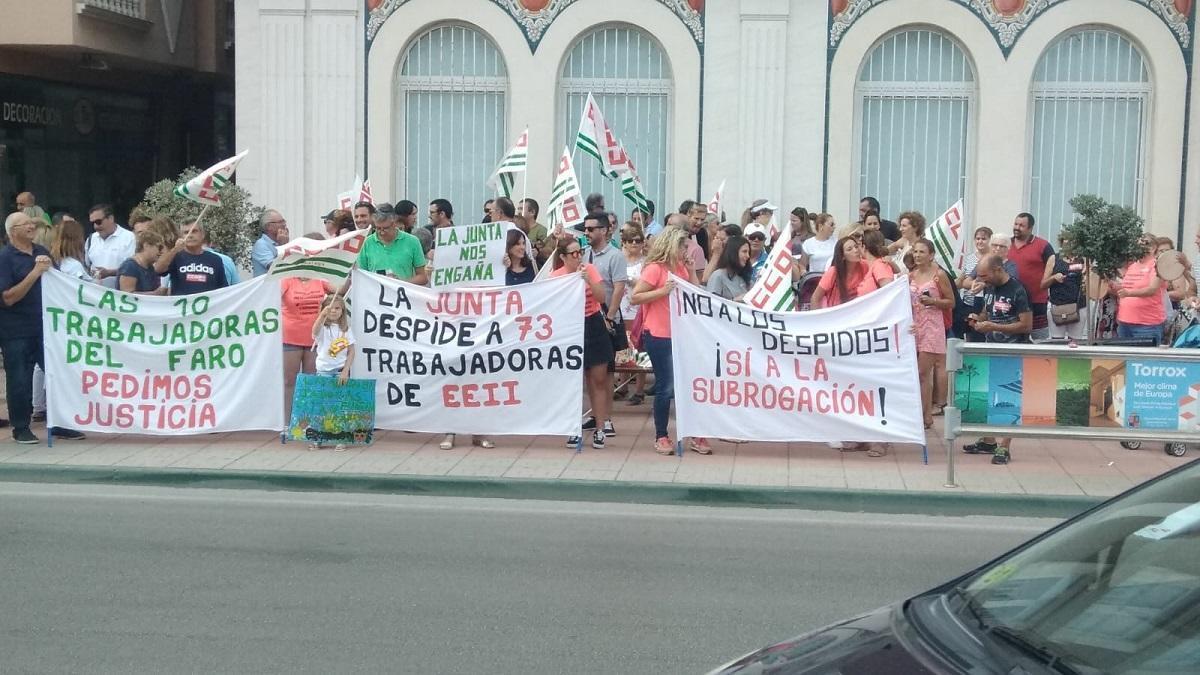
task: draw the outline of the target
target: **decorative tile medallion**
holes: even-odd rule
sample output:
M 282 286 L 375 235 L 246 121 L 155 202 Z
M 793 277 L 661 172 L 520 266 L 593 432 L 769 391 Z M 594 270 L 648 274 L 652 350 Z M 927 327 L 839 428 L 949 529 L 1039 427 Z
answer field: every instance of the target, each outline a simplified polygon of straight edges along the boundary
M 489 0 L 506 12 L 517 24 L 525 36 L 531 50 L 535 52 L 546 31 L 563 10 L 579 0 Z M 666 6 L 689 30 L 698 48 L 702 48 L 704 39 L 703 14 L 704 0 L 648 0 Z M 368 49 L 381 27 L 395 11 L 410 0 L 365 0 L 369 15 L 367 26 Z
M 1006 58 L 1024 31 L 1049 8 L 1067 0 L 944 0 L 964 5 L 980 18 L 989 28 Z M 1182 50 L 1190 52 L 1193 40 L 1191 18 L 1194 0 L 1127 0 L 1147 7 L 1160 18 L 1173 33 Z M 890 0 L 829 0 L 832 18 L 830 27 L 829 44 L 832 49 L 836 49 L 848 29 L 867 11 Z

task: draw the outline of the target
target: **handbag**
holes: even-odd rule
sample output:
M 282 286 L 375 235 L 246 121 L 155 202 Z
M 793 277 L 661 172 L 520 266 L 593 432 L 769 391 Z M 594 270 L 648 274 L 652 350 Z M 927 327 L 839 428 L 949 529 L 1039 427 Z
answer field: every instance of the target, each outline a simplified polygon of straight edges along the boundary
M 625 328 L 623 317 L 619 314 L 609 327 L 610 338 L 613 346 L 614 352 L 619 352 L 629 349 L 628 337 Z M 607 309 L 605 313 L 607 316 Z
M 1055 325 L 1062 326 L 1073 324 L 1080 321 L 1079 307 L 1078 303 L 1066 303 L 1059 305 L 1051 305 L 1051 314 Z
M 638 310 L 628 332 L 629 343 L 631 347 L 639 352 L 643 350 L 643 343 L 644 321 L 645 314 L 644 305 L 638 307 Z

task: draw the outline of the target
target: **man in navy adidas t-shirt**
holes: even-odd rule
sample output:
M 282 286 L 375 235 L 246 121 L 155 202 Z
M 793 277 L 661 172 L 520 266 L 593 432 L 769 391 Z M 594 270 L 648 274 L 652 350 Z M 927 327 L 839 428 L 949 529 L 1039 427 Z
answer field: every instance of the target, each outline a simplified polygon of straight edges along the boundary
M 222 259 L 215 253 L 204 249 L 204 231 L 202 225 L 191 223 L 182 228 L 184 233 L 173 248 L 165 253 L 155 264 L 155 269 L 161 274 L 168 274 L 170 278 L 172 296 L 185 295 L 208 292 L 229 286 Z

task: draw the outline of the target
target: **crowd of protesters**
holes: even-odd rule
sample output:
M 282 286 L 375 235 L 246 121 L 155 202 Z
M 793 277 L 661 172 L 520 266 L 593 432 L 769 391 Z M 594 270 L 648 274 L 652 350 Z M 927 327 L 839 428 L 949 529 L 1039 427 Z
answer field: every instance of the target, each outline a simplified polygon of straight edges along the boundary
M 1141 241 L 1145 256 L 1128 264 L 1103 292 L 1113 319 L 1107 323 L 1088 316 L 1088 269 L 1067 240 L 1059 236 L 1057 249 L 1038 234 L 1033 214 L 1018 213 L 1010 229 L 979 227 L 972 232 L 962 268 L 949 273 L 939 265 L 924 214 L 905 210 L 893 222 L 883 217 L 878 199 L 862 198 L 856 221 L 839 226 L 832 215 L 795 207 L 787 215 L 797 309 L 842 305 L 900 279 L 908 281 L 924 428 L 930 429 L 947 404 L 946 338 L 1007 343 L 1109 336 L 1155 344 L 1164 341 L 1170 319 L 1197 301 L 1194 277 L 1165 283 L 1156 272 L 1157 255 L 1174 248 L 1172 241 L 1147 235 Z M 778 233 L 779 208 L 764 199 L 754 200 L 735 225 L 693 199 L 660 218 L 652 201 L 622 223 L 595 193 L 585 200 L 586 216 L 576 227 L 548 229 L 540 220 L 542 206 L 535 200 L 490 199 L 471 221 L 512 222 L 504 260 L 506 285 L 531 283 L 545 267 L 549 277 L 576 274 L 585 280 L 584 388 L 592 411 L 579 424 L 597 450 L 617 433 L 612 417 L 614 396 L 635 407 L 653 395 L 654 451 L 666 455 L 676 451 L 669 430 L 673 385 L 669 299 L 672 273 L 727 299 L 741 303 L 764 269 Z M 8 243 L 0 253 L 0 346 L 6 366 L 10 421 L 17 442 L 37 443 L 29 424 L 45 416 L 44 377 L 42 373 L 40 276 L 51 267 L 79 279 L 136 294 L 179 295 L 209 292 L 238 282 L 238 271 L 229 256 L 212 248 L 202 222 L 176 223 L 163 214 L 134 213 L 129 229 L 118 223 L 111 205 L 97 204 L 86 214 L 91 236 L 71 213 L 46 214 L 26 192 L 4 224 Z M 438 229 L 455 225 L 455 205 L 440 197 L 429 202 L 427 223 L 419 226 L 418 205 L 405 199 L 395 204 L 363 202 L 325 214 L 321 229 L 303 235 L 316 240 L 369 229 L 358 256 L 358 268 L 416 284 L 427 284 Z M 282 340 L 286 413 L 299 372 L 348 378 L 354 342 L 339 290 L 316 278 L 287 278 L 281 282 Z M 291 234 L 282 213 L 268 208 L 262 215 L 249 261 L 253 276 L 264 275 Z M 963 448 L 968 453 L 989 454 L 997 465 L 1011 460 L 1011 439 L 984 438 Z M 613 377 L 623 353 L 648 356 L 649 365 L 618 386 Z M 883 456 L 887 446 L 847 443 L 830 444 L 837 449 Z M 703 456 L 714 452 L 707 439 L 693 437 L 682 445 Z M 53 429 L 56 438 L 83 438 L 77 431 Z M 493 440 L 476 435 L 474 445 L 495 448 Z M 453 448 L 456 434 L 447 433 L 439 447 Z M 342 341 L 337 355 L 323 353 L 335 339 Z M 584 436 L 567 438 L 568 446 L 579 447 Z M 1099 325 L 1097 336 L 1088 336 L 1090 325 Z

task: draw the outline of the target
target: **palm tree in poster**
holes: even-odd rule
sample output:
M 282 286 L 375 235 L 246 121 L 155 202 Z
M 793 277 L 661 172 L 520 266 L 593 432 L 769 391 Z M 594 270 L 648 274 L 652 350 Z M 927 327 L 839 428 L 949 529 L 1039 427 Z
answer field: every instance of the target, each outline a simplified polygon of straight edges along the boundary
M 972 398 L 970 394 L 971 392 L 971 384 L 974 378 L 979 375 L 979 371 L 975 364 L 964 364 L 964 367 L 959 371 L 961 375 L 965 376 L 967 380 L 966 395 L 966 405 L 963 411 L 970 411 Z

